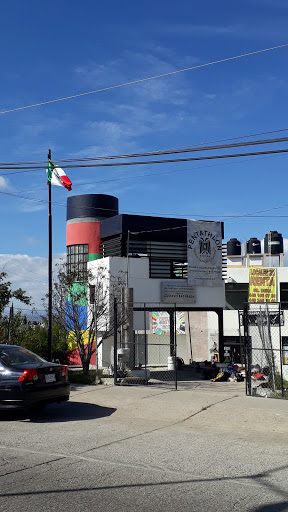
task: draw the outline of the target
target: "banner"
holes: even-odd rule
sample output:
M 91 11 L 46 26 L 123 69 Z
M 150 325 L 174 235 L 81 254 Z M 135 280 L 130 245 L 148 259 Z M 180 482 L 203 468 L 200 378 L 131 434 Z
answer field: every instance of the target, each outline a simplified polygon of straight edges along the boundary
M 163 312 L 152 312 L 152 333 L 155 334 L 170 335 L 170 316 L 168 312 L 161 311 Z M 185 316 L 184 312 L 176 312 L 176 334 L 185 334 Z
M 221 286 L 222 280 L 222 235 L 221 222 L 212 222 L 187 219 L 187 252 L 188 274 L 188 285 L 211 286 Z
M 249 267 L 249 302 L 258 303 L 272 302 L 276 302 L 276 268 L 261 268 Z

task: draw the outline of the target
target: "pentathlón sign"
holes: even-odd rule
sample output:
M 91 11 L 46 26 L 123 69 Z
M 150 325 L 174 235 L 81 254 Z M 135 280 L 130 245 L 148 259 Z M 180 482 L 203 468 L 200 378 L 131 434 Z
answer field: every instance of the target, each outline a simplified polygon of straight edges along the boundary
M 222 231 L 221 222 L 212 222 L 187 219 L 187 252 L 188 274 L 188 285 L 211 286 L 221 286 L 222 280 Z

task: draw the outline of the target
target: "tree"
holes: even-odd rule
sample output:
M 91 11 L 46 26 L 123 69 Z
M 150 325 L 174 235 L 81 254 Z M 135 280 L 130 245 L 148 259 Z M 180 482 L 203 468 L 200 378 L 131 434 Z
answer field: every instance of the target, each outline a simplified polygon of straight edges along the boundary
M 3 316 L 0 322 L 0 343 L 3 342 L 21 346 L 26 348 L 45 358 L 47 354 L 47 319 L 43 317 L 39 317 L 38 321 L 27 321 L 26 315 L 22 315 L 21 311 L 19 311 L 11 317 L 9 316 Z M 66 364 L 67 350 L 66 333 L 61 326 L 54 322 L 52 330 L 52 355 L 53 359 L 58 359 L 61 363 Z
M 63 263 L 59 267 L 56 281 L 54 282 L 52 299 L 53 301 L 53 318 L 58 324 L 63 326 L 66 330 L 68 335 L 75 339 L 78 348 L 84 374 L 88 373 L 92 355 L 96 352 L 103 341 L 112 335 L 114 331 L 113 318 L 113 313 L 114 297 L 120 299 L 121 291 L 124 286 L 124 279 L 122 275 L 114 277 L 110 275 L 106 268 L 101 265 L 97 268 L 96 275 L 87 270 L 85 281 L 79 279 L 77 272 L 68 271 L 67 264 Z M 119 311 L 117 322 L 117 330 L 125 321 L 124 315 Z M 93 283 L 93 286 L 88 288 L 88 283 Z
M 0 318 L 2 317 L 4 310 L 9 304 L 11 299 L 13 298 L 29 306 L 31 302 L 31 297 L 27 296 L 25 291 L 20 288 L 13 291 L 11 287 L 12 283 L 6 280 L 7 276 L 6 272 L 2 271 L 0 274 Z

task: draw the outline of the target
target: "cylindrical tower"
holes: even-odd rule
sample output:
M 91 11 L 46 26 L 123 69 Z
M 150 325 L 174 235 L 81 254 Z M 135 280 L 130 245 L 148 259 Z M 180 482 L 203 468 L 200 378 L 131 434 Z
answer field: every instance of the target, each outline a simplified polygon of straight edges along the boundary
M 99 235 L 99 221 L 106 218 L 118 215 L 119 211 L 117 198 L 113 196 L 104 194 L 87 194 L 83 195 L 73 196 L 67 199 L 67 213 L 66 236 L 66 241 L 68 260 L 68 264 L 75 265 L 75 270 L 78 263 L 80 265 L 79 270 L 81 270 L 81 264 L 85 262 L 94 260 L 102 257 L 101 248 L 101 241 Z
M 84 286 L 87 279 L 87 262 L 98 259 L 102 257 L 101 242 L 99 235 L 100 229 L 99 225 L 101 220 L 118 214 L 118 199 L 114 196 L 102 194 L 84 194 L 67 198 L 67 213 L 66 236 L 68 270 L 76 272 L 78 277 L 74 287 Z M 69 343 L 67 357 L 69 364 L 81 364 L 81 362 L 76 342 L 72 337 Z M 81 317 L 82 325 L 87 325 L 87 305 L 81 301 Z M 96 355 L 94 353 L 91 359 L 91 364 L 96 364 Z

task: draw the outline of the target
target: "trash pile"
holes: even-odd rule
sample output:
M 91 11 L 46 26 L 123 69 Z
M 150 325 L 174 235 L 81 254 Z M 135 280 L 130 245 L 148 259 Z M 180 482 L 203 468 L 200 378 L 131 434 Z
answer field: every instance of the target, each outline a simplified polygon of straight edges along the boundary
M 251 367 L 251 380 L 252 394 L 266 397 L 271 395 L 272 391 L 270 388 L 271 383 L 273 387 L 273 378 L 269 380 L 270 370 L 268 366 L 262 369 L 258 364 Z
M 207 380 L 211 380 L 213 382 L 240 382 L 244 381 L 245 375 L 245 367 L 235 364 L 231 363 L 231 364 L 224 368 L 219 367 L 214 363 L 210 364 L 212 365 L 203 369 L 202 374 L 202 378 Z

